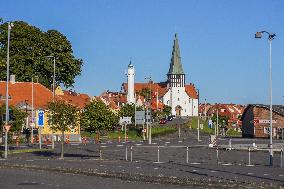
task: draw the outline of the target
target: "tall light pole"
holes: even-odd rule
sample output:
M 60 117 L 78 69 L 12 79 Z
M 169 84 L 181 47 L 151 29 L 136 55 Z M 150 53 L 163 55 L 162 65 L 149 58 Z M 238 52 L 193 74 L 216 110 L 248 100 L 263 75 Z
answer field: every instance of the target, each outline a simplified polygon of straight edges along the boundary
M 150 103 L 150 115 L 152 119 L 151 111 L 152 109 L 151 102 L 152 98 L 151 85 L 151 80 L 152 82 L 151 78 L 152 80 L 151 76 L 147 77 L 144 78 L 149 80 L 150 88 L 150 99 L 149 97 Z M 150 123 L 149 131 L 148 136 L 149 134 L 148 140 L 149 138 L 149 144 L 151 144 L 151 125 Z M 147 128 L 148 130 L 148 120 L 146 120 Z
M 47 56 L 45 57 L 53 59 L 53 88 L 52 86 L 53 94 L 53 103 L 55 100 L 55 75 L 56 77 L 55 72 L 56 60 L 55 56 Z M 52 149 L 54 149 L 54 142 L 53 129 L 52 132 Z M 63 138 L 62 140 L 64 140 Z
M 198 95 L 198 108 L 197 106 L 198 114 L 198 119 L 197 132 L 198 138 L 197 136 L 198 143 L 200 140 L 200 126 L 199 113 L 199 98 L 200 92 L 199 94 L 199 89 L 197 89 Z
M 264 33 L 268 34 L 269 46 L 269 79 L 270 97 L 270 141 L 269 146 L 270 150 L 269 161 L 270 166 L 273 166 L 273 152 L 272 139 L 273 135 L 272 118 L 272 41 L 276 35 L 277 34 L 266 32 L 268 31 L 259 31 L 261 32 L 256 32 L 255 37 L 256 38 L 262 38 L 262 34 Z
M 4 158 L 7 158 L 7 153 L 8 149 L 7 142 L 8 134 L 8 130 L 7 130 L 9 126 L 8 127 L 9 117 L 9 106 L 8 102 L 9 94 L 8 89 L 9 91 L 8 83 L 9 85 L 9 56 L 10 40 L 10 32 L 13 26 L 14 26 L 13 23 L 9 23 L 8 21 L 8 34 L 7 51 L 7 67 L 6 90 L 6 115 L 5 119 L 6 117 L 5 123 L 6 127 L 5 128 L 5 149 Z

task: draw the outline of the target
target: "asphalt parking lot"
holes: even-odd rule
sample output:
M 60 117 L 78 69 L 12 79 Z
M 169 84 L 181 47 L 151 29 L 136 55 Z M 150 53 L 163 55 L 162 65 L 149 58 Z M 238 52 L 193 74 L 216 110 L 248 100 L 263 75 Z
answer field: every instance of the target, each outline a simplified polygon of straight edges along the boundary
M 9 155 L 8 160 L 2 160 L 0 164 L 3 169 L 10 167 L 17 169 L 22 168 L 37 170 L 55 171 L 75 174 L 117 179 L 133 182 L 154 183 L 164 184 L 168 187 L 182 186 L 206 188 L 208 184 L 214 188 L 222 187 L 227 188 L 234 186 L 249 188 L 254 188 L 260 185 L 265 188 L 278 188 L 284 185 L 284 169 L 281 165 L 281 154 L 278 152 L 274 154 L 274 166 L 268 166 L 268 152 L 253 150 L 249 153 L 248 150 L 226 150 L 226 148 L 208 148 L 208 136 L 201 136 L 201 142 L 197 142 L 194 133 L 188 133 L 180 138 L 175 135 L 153 139 L 152 144 L 148 144 L 148 141 L 128 141 L 126 147 L 124 142 L 119 143 L 116 141 L 105 141 L 100 144 L 95 144 L 91 142 L 85 145 L 84 144 L 72 143 L 65 146 L 65 160 L 58 160 L 60 149 L 59 144 L 54 152 L 39 152 Z M 265 145 L 268 140 L 242 139 L 232 139 L 232 146 L 245 146 L 254 143 L 258 146 Z M 218 143 L 221 145 L 227 145 L 229 139 L 225 138 L 221 138 Z M 283 146 L 283 141 L 274 141 L 279 147 Z

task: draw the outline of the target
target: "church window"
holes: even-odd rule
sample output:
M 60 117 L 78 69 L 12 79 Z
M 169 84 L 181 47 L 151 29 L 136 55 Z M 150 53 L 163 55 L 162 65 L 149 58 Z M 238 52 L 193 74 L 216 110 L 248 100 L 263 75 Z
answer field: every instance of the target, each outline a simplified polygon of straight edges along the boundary
M 167 102 L 168 106 L 169 104 L 169 99 Z
M 179 89 L 178 92 L 179 94 Z
M 179 97 L 178 100 L 179 102 Z
M 186 113 L 186 108 L 185 111 Z

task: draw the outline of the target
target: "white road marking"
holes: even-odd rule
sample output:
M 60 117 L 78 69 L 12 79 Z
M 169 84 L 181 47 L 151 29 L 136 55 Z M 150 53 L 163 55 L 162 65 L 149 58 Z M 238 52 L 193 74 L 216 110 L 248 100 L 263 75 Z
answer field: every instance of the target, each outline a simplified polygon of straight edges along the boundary
M 210 172 L 214 173 L 218 171 L 211 170 Z
M 281 175 L 278 176 L 283 177 L 282 173 Z
M 270 175 L 268 174 L 264 174 L 264 176 Z
M 194 162 L 189 164 L 195 165 L 198 165 L 202 163 Z
M 153 169 L 157 170 L 159 168 L 156 167 Z
M 255 173 L 248 173 L 248 175 L 253 175 Z
M 140 169 L 142 167 L 136 167 L 136 169 Z
M 225 164 L 221 164 L 227 166 L 233 165 L 230 163 L 223 163 Z

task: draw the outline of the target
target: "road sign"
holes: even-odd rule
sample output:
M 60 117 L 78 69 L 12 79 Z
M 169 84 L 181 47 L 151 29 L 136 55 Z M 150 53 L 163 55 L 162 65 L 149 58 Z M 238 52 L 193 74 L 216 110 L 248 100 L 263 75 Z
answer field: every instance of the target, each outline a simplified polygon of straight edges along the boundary
M 262 119 L 258 120 L 259 119 L 253 119 L 255 120 L 251 121 L 251 123 L 258 124 L 269 124 L 270 122 L 270 120 L 266 120 Z M 277 120 L 272 120 L 272 123 L 277 123 Z
M 151 111 L 150 110 L 146 110 L 146 117 L 145 115 L 146 119 L 146 123 L 151 123 L 152 121 Z
M 122 124 L 131 124 L 132 123 L 131 120 L 132 117 L 120 117 L 119 123 Z
M 44 125 L 44 111 L 43 110 L 39 110 L 38 113 L 38 125 L 39 127 L 43 127 Z
M 145 111 L 136 111 L 136 124 L 144 124 L 145 122 Z
M 214 127 L 213 126 L 212 127 L 213 123 L 211 119 L 209 119 L 208 122 L 208 127 L 210 128 Z
M 9 132 L 11 125 L 6 125 L 4 126 L 7 133 L 8 132 Z
M 270 123 L 270 120 L 259 120 L 259 123 L 262 124 L 266 124 Z M 272 123 L 277 123 L 277 120 L 272 120 Z

